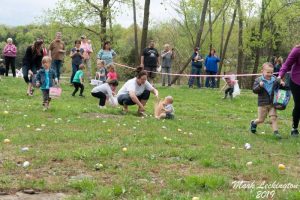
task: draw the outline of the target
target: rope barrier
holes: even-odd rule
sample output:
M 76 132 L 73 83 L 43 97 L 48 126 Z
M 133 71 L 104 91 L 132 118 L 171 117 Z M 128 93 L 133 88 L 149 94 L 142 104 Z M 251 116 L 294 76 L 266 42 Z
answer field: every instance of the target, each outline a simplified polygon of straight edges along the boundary
M 147 70 L 145 71 L 150 72 L 163 75 L 179 76 L 186 77 L 226 77 L 226 76 L 228 77 L 233 76 L 240 77 L 244 77 L 259 76 L 263 74 L 259 73 L 261 74 L 235 74 L 219 75 L 197 75 L 187 74 L 183 74 L 169 73 L 157 72 L 147 71 Z M 125 68 L 129 69 L 136 70 L 136 68 L 125 65 L 118 63 L 116 63 L 114 62 L 115 65 Z M 279 73 L 275 73 L 273 74 L 277 74 Z

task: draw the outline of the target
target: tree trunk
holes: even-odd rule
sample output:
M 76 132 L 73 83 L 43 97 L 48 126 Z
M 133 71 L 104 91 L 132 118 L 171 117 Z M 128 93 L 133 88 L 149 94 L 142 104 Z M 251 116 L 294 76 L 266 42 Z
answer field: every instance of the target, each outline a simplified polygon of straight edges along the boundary
M 224 10 L 222 16 L 223 14 L 222 23 L 221 35 L 220 50 L 220 55 L 224 54 L 223 53 L 224 40 L 225 30 L 225 26 L 226 22 L 225 11 L 227 10 Z
M 259 32 L 259 36 L 258 41 L 261 42 L 262 40 L 263 31 L 265 20 L 266 3 L 265 0 L 262 0 L 262 4 L 260 20 Z M 255 74 L 257 73 L 259 64 L 260 62 L 261 46 L 260 44 L 257 48 L 256 46 L 255 57 L 255 61 L 253 71 L 252 73 Z M 255 76 L 252 77 L 252 82 L 254 82 L 255 78 Z
M 102 42 L 105 42 L 107 38 L 106 30 L 107 22 L 107 18 L 108 10 L 109 0 L 103 0 L 103 8 L 102 8 L 100 13 L 101 25 L 101 35 L 100 37 Z
M 139 57 L 138 46 L 138 42 L 137 27 L 136 13 L 136 9 L 135 0 L 132 0 L 133 8 L 133 12 L 134 28 L 134 46 L 135 50 L 134 48 L 135 56 L 135 65 L 137 66 L 139 62 Z
M 150 4 L 150 0 L 145 0 L 144 11 L 143 27 L 142 31 L 141 46 L 140 53 L 141 55 L 143 51 L 146 46 L 147 40 L 148 27 L 149 21 L 149 16 Z
M 231 23 L 226 39 L 224 46 L 224 47 L 220 60 L 219 68 L 218 73 L 218 75 L 220 75 L 222 70 L 223 65 L 226 54 L 227 49 L 228 45 L 231 35 L 233 29 L 236 16 L 237 11 L 237 7 L 235 7 Z M 220 78 L 218 78 L 218 87 L 220 84 Z
M 237 0 L 238 13 L 239 17 L 239 23 L 238 40 L 238 51 L 237 68 L 237 74 L 239 74 L 243 73 L 243 63 L 244 59 L 243 48 L 243 14 L 241 6 L 241 0 Z M 238 77 L 238 82 L 239 80 L 240 85 L 242 85 L 242 81 L 241 77 Z
M 210 43 L 209 48 L 210 46 L 210 52 L 211 50 L 213 45 L 212 44 L 212 39 L 213 35 L 212 28 L 212 23 L 211 8 L 211 0 L 209 0 L 209 27 L 210 39 Z
M 204 27 L 205 17 L 208 5 L 208 1 L 210 0 L 205 0 L 204 2 L 202 11 L 201 16 L 199 29 L 197 35 L 195 46 L 196 47 L 200 46 L 201 37 L 203 32 Z M 193 57 L 189 57 L 184 66 L 184 67 L 177 72 L 178 74 L 182 74 L 183 72 L 189 64 L 191 62 L 191 58 Z M 174 84 L 179 77 L 180 76 L 175 76 L 172 81 L 171 83 Z
M 113 43 L 114 37 L 113 32 L 112 17 L 111 12 L 111 8 L 109 8 L 108 11 L 109 20 L 109 24 L 110 30 L 109 29 L 110 37 L 110 42 Z

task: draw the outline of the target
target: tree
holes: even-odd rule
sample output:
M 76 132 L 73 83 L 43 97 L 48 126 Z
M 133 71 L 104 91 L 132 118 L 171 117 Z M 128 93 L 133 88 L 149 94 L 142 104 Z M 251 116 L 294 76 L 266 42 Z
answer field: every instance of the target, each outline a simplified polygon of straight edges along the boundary
M 208 5 L 208 1 L 210 0 L 204 0 L 201 16 L 199 28 L 196 39 L 195 47 L 200 46 L 201 37 L 203 32 L 204 27 L 205 17 Z M 176 73 L 178 74 L 182 74 L 182 73 L 189 64 L 191 61 L 191 57 L 189 57 L 185 64 L 183 68 L 179 70 L 180 71 Z M 174 84 L 179 77 L 180 76 L 175 76 L 172 81 L 171 84 Z
M 233 14 L 232 19 L 229 30 L 227 34 L 226 41 L 225 39 L 224 49 L 222 51 L 222 55 L 221 55 L 219 67 L 218 74 L 219 76 L 221 73 L 224 61 L 227 51 L 227 49 L 231 35 L 232 35 L 232 31 L 234 26 L 237 10 L 237 6 L 235 6 Z M 218 78 L 218 84 L 219 86 L 219 82 L 220 78 Z
M 261 52 L 261 50 L 263 46 L 262 40 L 263 36 L 263 32 L 265 23 L 265 16 L 267 8 L 270 4 L 272 0 L 262 0 L 261 7 L 260 20 L 259 29 L 258 40 L 259 44 L 256 48 L 255 53 L 255 62 L 254 67 L 252 73 L 255 74 L 257 73 L 258 68 L 260 60 Z M 252 82 L 254 82 L 255 78 L 255 76 L 252 77 Z
M 237 0 L 237 5 L 239 20 L 238 38 L 238 51 L 237 68 L 237 74 L 241 74 L 243 71 L 243 62 L 244 58 L 243 47 L 243 14 L 241 4 L 241 0 Z M 242 85 L 242 81 L 241 77 L 238 77 L 238 79 L 241 85 Z
M 134 46 L 135 50 L 134 48 L 135 58 L 135 65 L 137 66 L 139 62 L 139 57 L 138 46 L 138 42 L 137 27 L 136 12 L 136 7 L 135 0 L 132 0 L 133 12 L 134 29 L 134 44 L 135 44 Z
M 141 55 L 143 51 L 146 46 L 147 40 L 148 29 L 150 9 L 150 0 L 145 0 L 144 11 L 143 26 L 142 31 L 141 44 L 141 48 L 140 53 Z

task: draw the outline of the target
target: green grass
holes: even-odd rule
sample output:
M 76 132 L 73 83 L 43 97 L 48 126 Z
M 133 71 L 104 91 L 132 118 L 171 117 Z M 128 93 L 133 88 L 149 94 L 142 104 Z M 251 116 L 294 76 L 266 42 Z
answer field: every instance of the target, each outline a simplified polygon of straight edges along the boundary
M 69 194 L 69 199 L 189 199 L 195 196 L 205 199 L 256 199 L 257 190 L 232 189 L 232 181 L 240 180 L 255 181 L 257 185 L 264 181 L 271 184 L 275 181 L 282 184 L 288 183 L 299 184 L 299 139 L 289 138 L 291 122 L 292 101 L 285 111 L 279 112 L 279 126 L 283 139 L 279 141 L 273 138 L 271 127 L 267 122 L 258 127 L 258 135 L 249 134 L 249 122 L 257 116 L 257 97 L 250 91 L 242 90 L 242 95 L 232 101 L 221 100 L 222 94 L 218 90 L 202 89 L 189 89 L 185 86 L 173 88 L 159 88 L 160 96 L 173 95 L 176 112 L 175 120 L 157 120 L 152 117 L 140 118 L 135 115 L 136 107 L 130 107 L 130 113 L 125 116 L 119 114 L 120 108 L 110 108 L 100 111 L 97 106 L 98 101 L 90 95 L 91 87 L 86 84 L 85 98 L 71 97 L 72 88 L 67 83 L 63 84 L 63 97 L 52 101 L 50 110 L 43 112 L 41 105 L 41 93 L 37 89 L 34 97 L 25 97 L 26 87 L 22 79 L 3 78 L 0 84 L 0 191 L 12 192 L 26 188 L 31 188 L 46 192 L 63 192 Z M 299 188 L 286 190 L 276 189 L 275 199 L 300 199 Z M 152 95 L 147 107 L 147 114 L 153 114 L 154 97 Z M 280 172 L 277 167 L 280 162 L 286 165 L 286 170 Z M 252 145 L 252 149 L 248 151 L 243 148 L 246 141 Z M 18 165 L 27 160 L 31 165 L 27 168 Z M 104 167 L 97 171 L 94 167 L 96 163 L 102 163 Z M 5 138 L 11 139 L 10 145 L 2 143 Z M 21 152 L 21 147 L 29 147 L 29 152 Z M 86 175 L 83 179 L 71 179 L 79 175 Z M 245 166 L 248 161 L 253 161 L 253 166 Z M 127 147 L 127 152 L 122 151 L 122 147 Z M 164 140 L 164 136 L 172 140 Z M 37 127 L 43 130 L 36 131 Z

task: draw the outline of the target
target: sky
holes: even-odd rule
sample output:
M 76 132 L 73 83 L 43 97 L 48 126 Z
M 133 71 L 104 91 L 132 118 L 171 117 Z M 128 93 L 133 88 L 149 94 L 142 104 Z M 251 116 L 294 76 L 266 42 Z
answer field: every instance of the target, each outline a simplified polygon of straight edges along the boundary
M 1 6 L 2 8 L 0 14 L 0 24 L 11 26 L 25 25 L 36 22 L 37 18 L 43 15 L 43 10 L 51 9 L 55 8 L 55 3 L 59 0 L 1 0 Z M 168 20 L 172 18 L 176 15 L 174 11 L 168 7 L 166 11 L 166 6 L 160 3 L 165 1 L 161 0 L 151 0 L 150 9 L 150 22 L 155 22 L 159 21 Z M 120 9 L 122 11 L 116 16 L 115 23 L 121 24 L 122 26 L 127 27 L 131 25 L 133 21 L 133 17 L 132 10 L 126 6 Z M 136 0 L 137 4 L 139 4 L 140 8 L 137 14 L 138 23 L 140 24 L 142 23 L 143 15 L 142 8 L 144 4 L 144 0 Z

